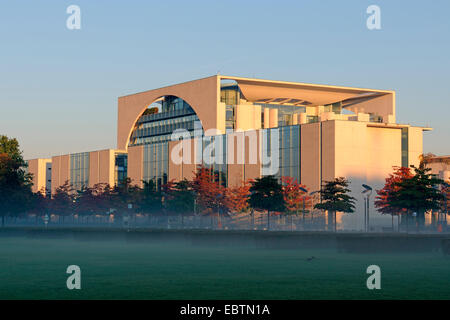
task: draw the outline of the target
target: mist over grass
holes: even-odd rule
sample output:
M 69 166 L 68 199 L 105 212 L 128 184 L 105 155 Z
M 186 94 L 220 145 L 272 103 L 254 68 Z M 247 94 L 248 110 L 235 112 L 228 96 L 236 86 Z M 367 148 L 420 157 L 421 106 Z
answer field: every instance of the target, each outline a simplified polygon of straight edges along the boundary
M 450 299 L 450 258 L 437 251 L 406 253 L 352 253 L 338 252 L 335 247 L 271 248 L 251 245 L 243 239 L 242 244 L 224 245 L 206 240 L 195 242 L 180 238 L 169 240 L 161 238 L 157 241 L 145 239 L 86 237 L 54 237 L 2 235 L 0 239 L 0 299 Z M 67 290 L 66 285 L 66 267 L 73 264 L 81 267 L 82 290 Z M 373 263 L 381 267 L 381 290 L 368 290 L 366 286 L 366 268 Z

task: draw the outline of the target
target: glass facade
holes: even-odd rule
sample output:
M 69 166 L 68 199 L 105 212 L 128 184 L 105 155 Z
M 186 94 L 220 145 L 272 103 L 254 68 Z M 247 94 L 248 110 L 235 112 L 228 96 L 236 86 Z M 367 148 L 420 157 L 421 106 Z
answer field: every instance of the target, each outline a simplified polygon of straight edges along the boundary
M 182 99 L 174 96 L 166 96 L 149 107 L 152 108 L 158 108 L 158 113 L 150 113 L 142 115 L 138 121 L 136 127 L 131 136 L 130 146 L 144 145 L 143 168 L 143 180 L 146 181 L 152 180 L 156 183 L 157 189 L 168 182 L 168 165 L 169 161 L 168 148 L 168 142 L 171 141 L 172 133 L 178 129 L 183 129 L 188 131 L 193 138 L 194 134 L 194 130 L 199 130 L 195 124 L 200 121 L 195 112 L 189 104 Z
M 216 175 L 216 177 L 221 184 L 225 186 L 227 185 L 228 170 L 227 161 L 227 139 L 226 135 L 217 135 L 215 136 L 207 136 L 203 137 L 202 142 L 202 157 L 207 154 L 208 158 L 202 158 L 203 165 L 207 168 L 211 169 L 211 172 Z M 213 152 L 203 152 L 207 149 Z
M 238 105 L 241 98 L 240 88 L 236 85 L 226 85 L 221 87 L 221 102 L 225 103 L 227 105 Z
M 143 180 L 146 181 L 153 180 L 156 184 L 157 188 L 159 188 L 164 184 L 168 183 L 168 142 L 161 143 L 157 143 L 149 144 L 144 145 L 143 162 Z
M 300 183 L 300 140 L 300 126 L 297 125 L 293 126 L 287 126 L 279 128 L 279 162 L 280 168 L 279 172 L 277 176 L 280 178 L 283 176 L 287 176 L 292 177 Z
M 84 187 L 88 187 L 89 183 L 89 163 L 90 159 L 89 152 L 84 153 L 70 154 L 70 180 L 71 184 L 75 190 L 80 190 Z
M 183 129 L 188 130 L 193 137 L 194 123 L 199 120 L 199 119 L 194 110 L 183 100 L 179 98 L 171 96 L 168 96 L 156 103 L 159 105 L 158 108 L 161 112 L 152 114 L 146 114 L 140 117 L 137 123 L 136 127 L 131 136 L 130 146 L 158 143 L 170 141 L 172 133 L 177 129 Z
M 115 178 L 114 176 L 115 185 L 119 185 L 119 184 L 124 182 L 127 177 L 127 171 L 128 163 L 127 158 L 128 158 L 127 154 L 117 153 L 115 155 Z
M 310 104 L 307 102 L 302 102 L 296 99 L 291 99 L 287 101 L 283 98 L 279 98 L 280 102 L 284 102 L 282 104 L 258 102 L 253 103 L 254 105 L 261 106 L 261 125 L 264 126 L 264 108 L 274 109 L 278 109 L 278 126 L 283 126 L 294 125 L 293 116 L 298 114 L 306 112 L 306 105 Z M 237 85 L 225 85 L 221 87 L 221 102 L 226 103 L 226 129 L 235 129 L 235 111 L 236 105 L 239 105 L 241 101 L 245 99 Z M 332 107 L 331 104 L 329 108 L 340 112 L 341 105 L 334 104 Z M 293 105 L 296 103 L 301 103 L 301 105 Z
M 301 131 L 299 125 L 295 125 L 291 126 L 287 126 L 276 128 L 262 130 L 262 134 L 266 137 L 262 140 L 266 143 L 263 146 L 268 157 L 271 157 L 270 150 L 272 150 L 271 142 L 272 140 L 271 135 L 273 135 L 276 129 L 278 132 L 278 160 L 279 170 L 275 176 L 279 179 L 284 176 L 288 176 L 296 179 L 299 183 L 301 182 L 300 159 L 300 144 L 301 140 L 300 137 Z
M 279 127 L 284 126 L 288 126 L 293 124 L 293 115 L 295 115 L 306 112 L 306 107 L 302 106 L 298 106 L 285 104 L 281 105 L 280 104 L 260 103 L 255 103 L 255 105 L 260 105 L 263 112 L 264 108 L 274 109 L 278 109 L 278 125 Z M 262 124 L 264 123 L 263 121 Z
M 408 134 L 409 136 L 408 128 L 402 128 L 401 131 L 401 154 L 402 160 L 401 158 L 402 167 L 409 167 L 408 147 Z

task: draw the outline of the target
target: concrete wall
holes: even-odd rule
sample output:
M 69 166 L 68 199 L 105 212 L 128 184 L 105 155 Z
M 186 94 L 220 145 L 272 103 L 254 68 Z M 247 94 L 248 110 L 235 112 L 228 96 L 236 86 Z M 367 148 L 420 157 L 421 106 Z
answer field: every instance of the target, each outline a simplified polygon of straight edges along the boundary
M 90 160 L 89 165 L 89 187 L 92 187 L 97 184 L 102 183 L 108 184 L 113 187 L 115 183 L 115 150 L 108 149 L 110 150 L 106 150 L 96 151 L 90 152 L 89 157 Z
M 57 188 L 64 184 L 67 180 L 70 184 L 70 155 L 64 155 L 52 157 L 52 194 L 54 194 Z
M 47 186 L 49 185 L 47 181 L 49 174 L 47 171 L 50 171 L 50 177 L 51 175 L 51 167 L 52 159 L 44 159 L 36 159 L 28 160 L 28 172 L 33 175 L 33 182 L 32 191 L 33 193 L 44 191 L 44 195 Z
M 450 183 L 450 156 L 445 156 L 441 157 L 437 157 L 433 158 L 428 162 L 427 162 L 426 166 L 431 169 L 431 173 L 436 175 L 441 179 L 442 179 L 448 183 Z
M 320 190 L 321 184 L 321 123 L 311 123 L 309 124 L 301 125 L 301 183 L 309 187 L 311 191 L 315 191 Z
M 142 187 L 143 185 L 142 181 L 143 177 L 143 152 L 144 146 L 134 146 L 129 148 L 128 149 L 128 176 L 131 180 L 131 183 Z
M 116 152 L 124 152 L 119 150 L 109 149 L 96 151 L 89 152 L 89 183 L 88 187 L 93 187 L 94 185 L 99 183 L 108 184 L 113 187 L 115 183 L 115 156 Z M 51 178 L 52 194 L 54 194 L 56 189 L 67 181 L 70 183 L 70 154 L 66 155 L 52 157 L 52 173 Z

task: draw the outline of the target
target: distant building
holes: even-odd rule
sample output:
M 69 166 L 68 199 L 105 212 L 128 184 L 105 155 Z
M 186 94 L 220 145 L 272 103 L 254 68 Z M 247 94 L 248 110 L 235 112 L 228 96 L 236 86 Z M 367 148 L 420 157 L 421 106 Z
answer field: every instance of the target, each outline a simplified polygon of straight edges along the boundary
M 450 155 L 448 156 L 430 156 L 425 158 L 426 167 L 431 168 L 431 173 L 435 175 L 439 178 L 447 182 L 448 183 L 450 183 Z
M 52 159 L 35 159 L 27 161 L 28 165 L 27 171 L 33 174 L 33 182 L 32 191 L 35 193 L 40 192 L 44 195 L 50 195 L 52 190 L 51 188 L 52 176 Z

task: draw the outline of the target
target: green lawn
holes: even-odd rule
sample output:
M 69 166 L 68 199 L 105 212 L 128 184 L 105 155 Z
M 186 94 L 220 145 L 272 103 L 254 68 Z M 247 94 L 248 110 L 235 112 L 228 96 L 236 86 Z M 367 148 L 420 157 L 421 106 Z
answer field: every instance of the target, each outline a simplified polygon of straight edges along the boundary
M 320 249 L 286 250 L 226 247 L 193 246 L 181 243 L 161 244 L 147 241 L 143 243 L 120 241 L 85 241 L 65 239 L 33 239 L 21 237 L 1 237 L 0 242 L 0 299 L 378 299 L 382 298 L 403 299 L 450 299 L 450 259 L 438 252 L 423 254 L 349 254 Z M 66 267 L 72 264 L 80 265 L 82 272 L 82 290 L 71 290 L 66 289 Z M 365 269 L 372 264 L 381 266 L 381 290 L 367 290 Z M 306 260 L 311 256 L 318 258 L 311 261 Z

